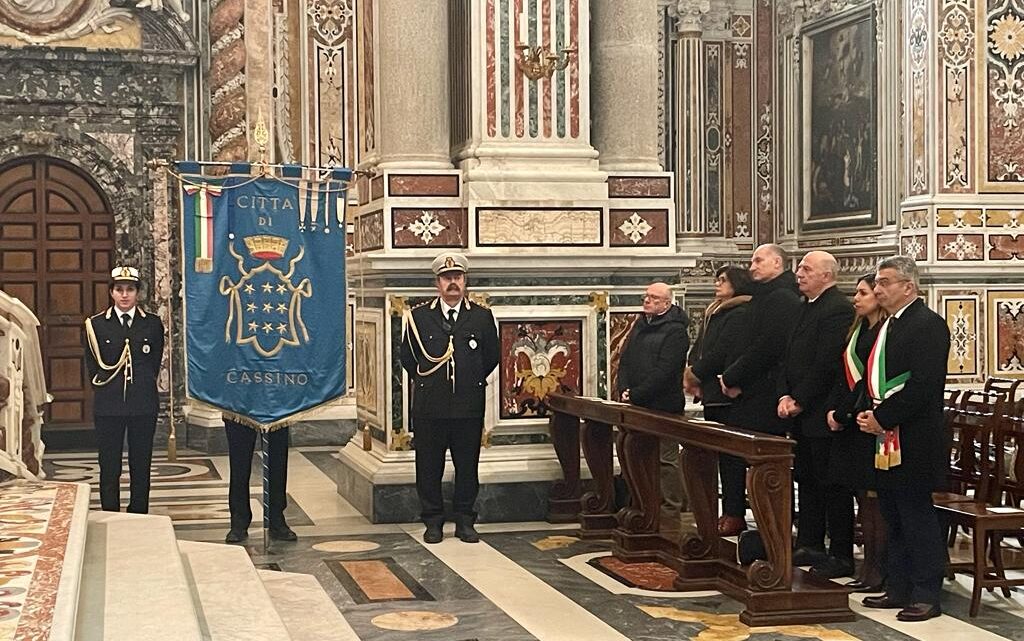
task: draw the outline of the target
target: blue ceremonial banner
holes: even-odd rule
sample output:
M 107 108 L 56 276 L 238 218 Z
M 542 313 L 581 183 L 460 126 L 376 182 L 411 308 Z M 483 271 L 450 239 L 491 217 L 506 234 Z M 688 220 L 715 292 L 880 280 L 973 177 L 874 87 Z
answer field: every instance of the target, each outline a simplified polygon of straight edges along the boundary
M 346 393 L 345 190 L 352 175 L 349 170 L 324 171 L 286 166 L 279 175 L 251 176 L 247 165 L 233 165 L 229 176 L 202 176 L 196 163 L 178 163 L 181 181 L 186 378 L 187 396 L 223 410 L 228 416 L 268 431 Z

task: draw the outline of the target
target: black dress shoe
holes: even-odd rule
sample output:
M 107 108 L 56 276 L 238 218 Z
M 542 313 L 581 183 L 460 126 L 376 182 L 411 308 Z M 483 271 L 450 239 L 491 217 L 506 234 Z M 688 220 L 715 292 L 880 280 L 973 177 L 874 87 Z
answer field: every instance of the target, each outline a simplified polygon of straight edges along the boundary
M 442 524 L 427 524 L 423 537 L 425 543 L 434 544 L 441 542 L 443 538 Z
M 826 579 L 833 579 L 853 575 L 855 570 L 853 559 L 844 559 L 836 557 L 829 557 L 821 562 L 812 566 L 811 572 L 814 576 Z
M 910 604 L 905 600 L 897 599 L 887 594 L 877 596 L 872 596 L 866 597 L 862 600 L 862 604 L 866 607 L 880 609 L 898 609 L 902 610 Z
M 908 622 L 918 622 L 923 621 L 940 616 L 942 613 L 940 608 L 937 604 L 919 603 L 914 603 L 899 611 L 896 616 L 899 621 Z
M 829 558 L 826 552 L 808 547 L 799 547 L 794 552 L 792 558 L 792 566 L 812 566 L 821 563 Z
M 479 536 L 472 524 L 466 523 L 468 524 L 457 524 L 455 530 L 455 536 L 465 543 L 476 543 L 480 541 Z
M 240 543 L 248 539 L 247 529 L 239 528 L 231 528 L 225 538 L 225 543 L 233 544 L 234 543 Z
M 269 535 L 272 540 L 293 542 L 297 540 L 297 535 L 291 528 L 286 525 L 276 527 L 271 527 L 269 530 Z
M 880 583 L 876 585 L 870 584 L 860 580 L 855 580 L 844 585 L 854 593 L 880 594 L 884 592 L 884 586 Z

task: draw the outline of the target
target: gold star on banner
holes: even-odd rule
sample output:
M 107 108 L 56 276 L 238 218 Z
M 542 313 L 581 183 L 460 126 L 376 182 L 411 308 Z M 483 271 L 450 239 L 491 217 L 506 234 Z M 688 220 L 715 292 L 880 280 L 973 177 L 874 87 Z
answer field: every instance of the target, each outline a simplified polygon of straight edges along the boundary
M 287 330 L 287 325 L 283 323 L 280 323 L 277 325 L 277 329 L 280 334 L 285 334 Z
M 265 293 L 272 293 L 273 288 L 272 284 L 268 281 L 268 282 L 264 283 L 261 288 Z
M 272 311 L 273 307 L 274 306 L 270 303 L 264 303 L 262 307 L 263 311 L 268 313 Z
M 255 333 L 257 330 L 258 326 L 256 322 L 253 321 L 248 323 L 248 328 L 250 332 Z
M 262 327 L 263 331 L 267 334 L 269 334 L 272 330 L 273 332 L 273 327 L 271 323 L 269 322 L 265 322 Z
M 247 283 L 244 288 L 245 293 L 250 294 L 254 293 L 254 288 L 252 284 L 251 283 Z
M 283 303 L 279 303 L 276 308 L 279 313 L 283 314 L 287 312 L 287 306 Z
M 287 286 L 284 284 L 279 284 L 276 289 L 277 293 L 281 294 L 285 294 L 287 291 Z
M 246 305 L 246 310 L 249 312 L 255 312 L 256 310 L 256 305 L 251 302 Z

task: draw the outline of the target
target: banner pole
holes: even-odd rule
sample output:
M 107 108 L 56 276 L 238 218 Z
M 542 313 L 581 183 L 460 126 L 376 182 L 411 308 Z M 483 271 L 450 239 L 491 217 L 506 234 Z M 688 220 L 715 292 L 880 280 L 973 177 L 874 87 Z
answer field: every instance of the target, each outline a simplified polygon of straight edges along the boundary
M 262 489 L 263 511 L 262 526 L 263 524 L 263 553 L 267 555 L 268 547 L 269 511 L 269 475 L 268 446 L 268 432 L 260 430 L 260 435 L 262 467 Z

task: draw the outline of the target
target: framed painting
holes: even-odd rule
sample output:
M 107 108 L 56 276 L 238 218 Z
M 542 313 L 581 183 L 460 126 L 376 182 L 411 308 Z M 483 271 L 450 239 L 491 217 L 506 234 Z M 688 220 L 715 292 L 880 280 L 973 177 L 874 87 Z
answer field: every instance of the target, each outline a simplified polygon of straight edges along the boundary
M 801 92 L 802 98 L 802 207 L 801 228 L 806 231 L 829 230 L 879 225 L 878 170 L 878 95 L 876 22 L 873 2 L 859 7 L 807 24 L 802 32 Z

